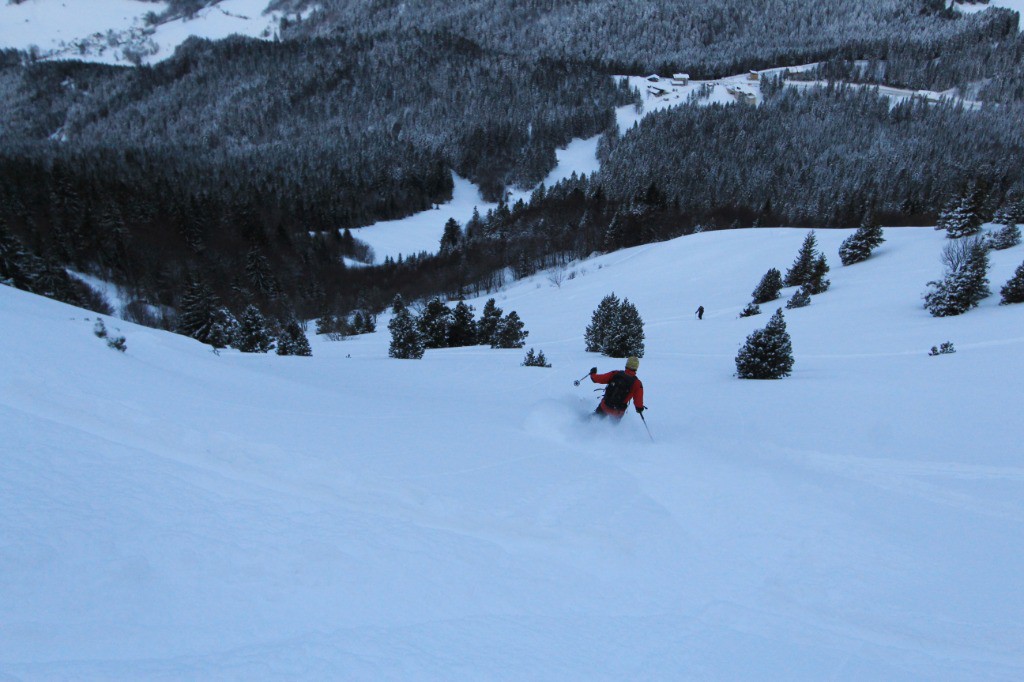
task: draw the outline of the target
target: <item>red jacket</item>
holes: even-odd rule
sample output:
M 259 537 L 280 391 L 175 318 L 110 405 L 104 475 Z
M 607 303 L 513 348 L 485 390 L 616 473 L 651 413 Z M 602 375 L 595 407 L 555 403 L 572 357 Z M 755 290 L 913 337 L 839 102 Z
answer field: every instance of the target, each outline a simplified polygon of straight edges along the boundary
M 643 397 L 643 386 L 641 381 L 636 376 L 636 370 L 626 369 L 624 370 L 617 370 L 602 374 L 591 374 L 590 377 L 594 383 L 604 384 L 608 384 L 616 374 L 623 371 L 629 376 L 636 378 L 625 400 L 627 407 L 631 399 L 638 412 L 644 410 Z M 602 397 L 602 400 L 599 407 L 606 414 L 618 417 L 622 417 L 625 411 L 621 410 L 617 410 L 607 405 Z

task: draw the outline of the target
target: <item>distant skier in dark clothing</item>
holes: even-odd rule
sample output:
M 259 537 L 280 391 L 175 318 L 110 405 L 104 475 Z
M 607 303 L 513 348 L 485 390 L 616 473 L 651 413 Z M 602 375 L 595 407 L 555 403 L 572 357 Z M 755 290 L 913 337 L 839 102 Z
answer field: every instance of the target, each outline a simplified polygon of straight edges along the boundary
M 595 383 L 608 385 L 603 397 L 594 414 L 601 417 L 611 417 L 617 421 L 622 418 L 631 399 L 638 414 L 645 409 L 643 401 L 643 384 L 636 375 L 640 360 L 636 357 L 628 357 L 625 370 L 618 370 L 598 375 L 596 367 L 590 369 L 590 379 Z
M 702 320 L 702 319 L 704 312 L 704 307 L 700 305 L 696 311 L 696 314 L 698 318 L 698 320 Z

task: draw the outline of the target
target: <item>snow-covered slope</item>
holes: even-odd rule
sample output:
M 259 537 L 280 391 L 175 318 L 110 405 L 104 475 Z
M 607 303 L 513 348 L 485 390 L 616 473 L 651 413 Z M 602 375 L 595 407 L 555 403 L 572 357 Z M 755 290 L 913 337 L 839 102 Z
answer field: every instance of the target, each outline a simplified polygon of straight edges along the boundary
M 429 351 L 422 361 L 389 360 L 387 331 L 336 343 L 317 341 L 312 359 L 213 352 L 189 339 L 110 320 L 127 338 L 127 353 L 113 351 L 91 333 L 95 315 L 0 286 L 0 677 L 7 679 L 788 679 L 1020 679 L 1024 674 L 1024 548 L 1024 472 L 1019 435 L 1019 401 L 1024 382 L 1024 306 L 996 306 L 997 295 L 961 318 L 933 319 L 920 306 L 925 282 L 941 274 L 942 235 L 929 229 L 892 229 L 872 260 L 843 269 L 834 254 L 846 231 L 819 231 L 819 241 L 833 265 L 831 290 L 786 316 L 797 360 L 793 377 L 773 383 L 732 379 L 736 347 L 768 317 L 735 318 L 766 269 L 791 264 L 805 230 L 763 229 L 700 234 L 575 263 L 559 288 L 541 274 L 498 295 L 500 307 L 517 310 L 554 368 L 522 368 L 523 351 L 479 347 Z M 634 413 L 616 427 L 585 421 L 596 394 L 571 384 L 593 365 L 608 371 L 621 362 L 583 353 L 582 332 L 600 298 L 612 291 L 633 301 L 645 319 L 647 351 L 641 365 L 653 444 Z M 997 289 L 1024 258 L 1022 246 L 994 254 L 990 279 Z M 929 347 L 953 341 L 958 353 L 929 358 Z
M 35 49 L 41 58 L 70 59 L 115 64 L 154 63 L 170 57 L 178 46 L 191 36 L 216 40 L 235 34 L 259 38 L 274 38 L 282 18 L 297 19 L 303 15 L 278 12 L 265 13 L 269 0 L 223 0 L 198 12 L 191 19 L 179 19 L 148 27 L 144 17 L 150 13 L 158 14 L 166 8 L 166 3 L 137 0 L 26 0 L 20 4 L 0 4 L 0 47 L 26 50 Z

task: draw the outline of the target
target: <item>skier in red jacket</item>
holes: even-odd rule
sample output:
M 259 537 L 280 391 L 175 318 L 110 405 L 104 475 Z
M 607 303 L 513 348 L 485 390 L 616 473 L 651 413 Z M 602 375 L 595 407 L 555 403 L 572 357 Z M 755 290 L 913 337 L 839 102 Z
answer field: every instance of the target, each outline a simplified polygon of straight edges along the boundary
M 621 419 L 631 399 L 638 414 L 644 411 L 643 396 L 643 386 L 636 374 L 639 364 L 639 358 L 632 356 L 626 360 L 625 370 L 618 370 L 598 375 L 596 367 L 590 369 L 590 380 L 595 383 L 608 385 L 603 397 L 595 412 L 598 417 L 611 417 L 617 420 Z

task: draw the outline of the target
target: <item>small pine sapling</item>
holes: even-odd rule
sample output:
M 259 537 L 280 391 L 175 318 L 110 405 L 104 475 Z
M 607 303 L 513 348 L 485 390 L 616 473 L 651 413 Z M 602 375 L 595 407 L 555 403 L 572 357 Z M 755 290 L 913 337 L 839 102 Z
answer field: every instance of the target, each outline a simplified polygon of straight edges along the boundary
M 788 309 L 800 308 L 808 306 L 811 302 L 811 296 L 806 285 L 799 288 L 787 302 L 785 307 Z
M 760 307 L 755 303 L 751 302 L 739 313 L 738 317 L 741 318 L 757 315 L 761 313 Z
M 547 361 L 542 350 L 535 354 L 534 350 L 532 347 L 526 354 L 522 366 L 529 366 L 550 368 L 551 366 Z
M 929 356 L 935 356 L 943 354 L 951 354 L 956 352 L 953 343 L 948 341 L 942 343 L 937 347 L 933 346 L 929 352 Z

